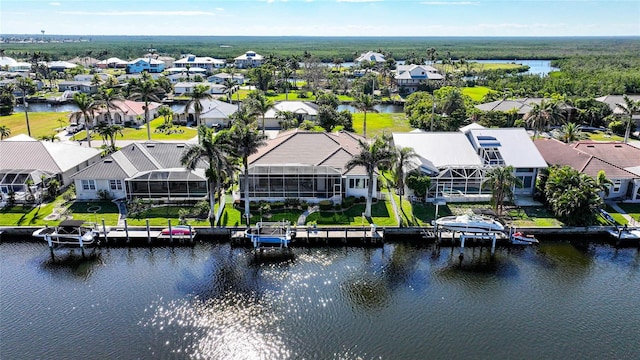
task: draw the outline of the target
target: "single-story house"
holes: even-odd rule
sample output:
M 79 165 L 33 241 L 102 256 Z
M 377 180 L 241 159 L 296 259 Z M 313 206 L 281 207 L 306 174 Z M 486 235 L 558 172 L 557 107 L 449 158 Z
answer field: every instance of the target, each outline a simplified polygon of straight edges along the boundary
M 77 198 L 84 200 L 99 199 L 99 192 L 105 192 L 113 198 L 160 200 L 170 202 L 205 199 L 208 191 L 204 167 L 196 169 L 192 171 L 184 168 L 180 162 L 180 158 L 187 145 L 180 143 L 147 142 L 143 143 L 133 143 L 112 154 L 98 162 L 74 174 L 72 178 L 75 183 Z
M 251 68 L 256 67 L 262 65 L 264 58 L 263 56 L 253 51 L 248 51 L 244 54 L 239 56 L 234 59 L 234 63 L 237 68 Z
M 232 80 L 235 84 L 240 85 L 244 84 L 245 79 L 243 74 L 237 73 L 232 74 L 226 73 L 220 73 L 209 76 L 207 79 L 208 82 L 211 82 L 217 84 L 224 84 L 228 79 Z
M 40 141 L 24 135 L 18 135 L 13 137 L 0 141 L 0 197 L 6 200 L 7 196 L 13 192 L 17 201 L 32 201 L 39 198 L 43 189 L 43 182 L 53 178 L 57 179 L 64 188 L 72 183 L 71 176 L 78 171 L 100 160 L 101 151 L 93 148 L 82 147 L 77 144 L 71 143 Z
M 88 56 L 82 57 L 78 56 L 68 60 L 68 62 L 73 63 L 77 65 L 81 65 L 85 67 L 94 67 L 101 61 L 99 60 Z
M 398 65 L 396 68 L 396 72 L 394 76 L 394 80 L 400 92 L 411 93 L 417 91 L 420 85 L 428 81 L 442 80 L 444 77 L 436 71 L 438 70 L 433 67 L 428 65 L 419 65 L 412 64 L 408 65 Z
M 474 106 L 480 110 L 486 112 L 492 111 L 507 112 L 511 111 L 515 109 L 519 116 L 523 116 L 529 112 L 530 112 L 534 104 L 540 104 L 543 100 L 547 102 L 553 100 L 548 98 L 520 98 L 516 99 L 504 99 L 476 105 Z M 575 108 L 563 103 L 560 105 L 560 109 L 567 111 Z
M 110 68 L 126 68 L 128 63 L 127 61 L 120 59 L 116 57 L 112 57 L 107 59 L 100 61 L 96 64 L 96 67 L 103 69 Z
M 299 122 L 306 120 L 316 121 L 318 113 L 318 107 L 315 103 L 302 101 L 282 101 L 274 104 L 265 114 L 265 128 L 275 129 L 279 129 L 281 120 L 278 116 L 278 112 L 291 112 L 296 115 Z
M 214 95 L 224 95 L 227 89 L 224 86 L 207 82 L 179 82 L 174 85 L 174 95 L 177 96 L 187 95 L 191 93 L 196 86 L 201 85 L 208 87 L 208 93 Z
M 190 54 L 189 54 L 184 57 L 174 62 L 173 65 L 176 68 L 186 68 L 188 65 L 191 69 L 196 68 L 200 68 L 204 69 L 208 71 L 213 71 L 213 69 L 218 69 L 226 67 L 226 60 L 217 59 L 210 57 L 200 57 Z
M 78 66 L 78 65 L 65 61 L 52 61 L 47 64 L 47 66 L 50 70 L 60 72 L 64 72 L 65 70 L 69 70 L 74 68 Z
M 92 74 L 79 74 L 74 76 L 73 80 L 76 81 L 87 81 L 92 82 L 96 76 L 103 82 L 108 80 L 108 79 L 112 77 L 112 75 L 105 73 L 96 73 Z
M 310 202 L 317 202 L 323 200 L 331 200 L 335 203 L 340 203 L 343 197 L 353 196 L 358 197 L 367 195 L 368 176 L 364 167 L 356 167 L 349 171 L 346 170 L 346 163 L 360 151 L 358 140 L 366 141 L 363 137 L 349 132 L 310 132 L 294 129 L 280 134 L 275 138 L 267 141 L 266 145 L 260 148 L 257 153 L 249 157 L 249 194 L 252 201 L 264 200 L 269 201 L 276 201 L 288 198 L 296 198 Z M 240 175 L 240 189 L 244 189 L 244 177 Z M 373 189 L 377 188 L 376 177 L 374 177 Z M 245 196 L 242 190 L 238 196 Z M 374 190 L 375 197 L 379 194 Z
M 622 109 L 617 105 L 620 104 L 626 108 L 626 104 L 623 95 L 608 95 L 594 99 L 600 102 L 606 103 L 616 116 L 620 116 L 624 113 Z M 631 117 L 635 123 L 636 129 L 640 128 L 640 114 L 636 114 Z M 640 101 L 640 95 L 628 95 L 629 99 L 636 101 Z M 636 130 L 632 128 L 631 132 L 632 133 Z
M 98 85 L 94 84 L 90 81 L 62 81 L 58 83 L 58 89 L 60 92 L 69 91 L 75 91 L 88 94 L 92 94 L 97 93 L 98 89 Z
M 362 54 L 354 60 L 354 62 L 359 64 L 375 62 L 373 63 L 382 63 L 386 62 L 385 57 L 383 54 L 375 52 L 369 51 Z
M 238 106 L 234 105 L 215 99 L 209 100 L 202 100 L 202 111 L 200 114 L 200 122 L 209 127 L 217 126 L 220 127 L 225 128 L 230 126 L 230 117 L 238 110 Z M 178 111 L 175 111 L 174 118 L 174 123 L 186 124 L 195 122 L 195 113 L 191 105 L 186 113 L 184 107 Z
M 408 133 L 393 133 L 393 142 L 395 146 L 413 148 L 418 156 L 413 167 L 407 171 L 416 169 L 431 177 L 431 185 L 427 193 L 427 199 L 443 199 L 449 202 L 489 201 L 491 196 L 491 190 L 483 187 L 486 171 L 497 166 L 513 166 L 515 175 L 524 183 L 521 187 L 514 189 L 515 195 L 532 196 L 535 189 L 535 180 L 540 170 L 548 166 L 523 128 L 485 128 L 477 125 L 463 128 L 458 132 L 428 132 L 416 131 Z
M 11 72 L 28 72 L 31 68 L 31 64 L 26 62 L 19 62 L 14 59 L 10 57 L 2 56 L 0 59 L 0 70 L 5 70 Z
M 613 183 L 609 188 L 607 199 L 617 199 L 627 202 L 640 203 L 640 149 L 628 144 L 617 142 L 580 141 L 573 144 L 566 144 L 555 139 L 536 139 L 535 144 L 547 163 L 551 165 L 569 166 L 574 169 L 592 177 L 596 178 L 601 169 Z
M 126 83 L 127 82 L 131 79 L 139 79 L 143 78 L 141 73 L 137 73 L 135 74 L 126 74 L 120 75 L 116 78 L 120 84 Z M 158 73 L 148 73 L 148 74 L 152 79 L 156 80 L 165 75 Z
M 151 58 L 139 58 L 129 62 L 126 67 L 126 72 L 129 74 L 135 74 L 144 72 L 155 73 L 161 73 L 165 68 L 164 62 Z
M 144 125 L 144 119 L 145 113 L 144 109 L 145 103 L 141 101 L 123 100 L 115 100 L 111 103 L 117 108 L 110 109 L 111 118 L 113 124 L 124 125 L 140 126 Z M 162 104 L 153 102 L 149 102 L 149 118 L 153 119 L 158 116 L 157 111 Z M 106 109 L 102 108 L 97 113 L 95 117 L 96 123 L 108 122 Z

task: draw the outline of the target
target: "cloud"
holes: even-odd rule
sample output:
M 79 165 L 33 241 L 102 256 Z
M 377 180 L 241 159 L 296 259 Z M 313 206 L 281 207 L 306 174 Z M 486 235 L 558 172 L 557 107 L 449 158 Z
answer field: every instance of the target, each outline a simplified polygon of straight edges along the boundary
M 59 6 L 62 4 L 59 2 L 50 2 L 49 5 L 54 6 Z
M 377 2 L 381 2 L 384 0 L 336 0 L 337 2 L 354 3 L 360 3 Z
M 479 2 L 463 1 L 451 1 L 453 2 L 445 1 L 424 1 L 426 2 L 422 2 L 419 4 L 428 5 L 455 5 L 462 6 L 471 5 L 476 6 L 480 4 Z
M 59 14 L 70 15 L 97 16 L 192 16 L 213 15 L 217 15 L 213 12 L 197 11 L 94 11 L 96 12 L 88 11 L 60 11 Z

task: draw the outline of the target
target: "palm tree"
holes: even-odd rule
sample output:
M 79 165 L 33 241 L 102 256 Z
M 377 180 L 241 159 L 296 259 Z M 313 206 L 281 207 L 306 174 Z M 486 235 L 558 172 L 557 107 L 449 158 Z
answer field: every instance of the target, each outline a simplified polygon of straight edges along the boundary
M 224 90 L 227 94 L 228 99 L 231 104 L 232 102 L 232 97 L 236 83 L 233 79 L 233 74 L 231 74 L 231 77 L 225 79 L 222 85 L 224 86 Z M 238 108 L 240 103 L 239 96 L 239 91 L 238 93 Z
M 138 81 L 134 82 L 130 93 L 129 98 L 133 100 L 140 100 L 144 102 L 145 118 L 144 117 L 147 129 L 148 140 L 151 140 L 150 122 L 149 115 L 149 102 L 161 102 L 160 96 L 164 95 L 164 90 L 158 85 L 156 81 L 148 77 Z
M 537 137 L 538 133 L 550 125 L 558 124 L 564 117 L 561 113 L 557 102 L 551 101 L 541 100 L 541 102 L 532 105 L 532 109 L 526 114 L 524 115 L 523 119 L 527 124 L 529 126 L 535 129 L 534 136 L 534 141 Z
M 202 100 L 210 100 L 214 98 L 209 92 L 210 88 L 203 84 L 199 84 L 195 85 L 191 93 L 189 93 L 190 100 L 186 103 L 184 113 L 186 115 L 188 114 L 191 107 L 193 107 L 194 115 L 197 126 L 199 127 L 202 125 L 200 121 L 200 115 L 203 111 L 203 107 Z
M 74 120 L 77 124 L 81 118 L 84 119 L 87 140 L 89 148 L 91 145 L 91 137 L 89 127 L 93 125 L 93 117 L 94 113 L 98 110 L 100 106 L 91 96 L 84 93 L 78 93 L 74 93 L 73 98 L 75 104 L 79 110 L 71 114 L 70 120 Z
M 52 134 L 48 135 L 43 135 L 39 137 L 39 140 L 45 141 L 49 141 L 53 142 L 60 139 L 58 139 L 56 134 Z
M 505 198 L 512 202 L 514 193 L 514 188 L 517 186 L 522 186 L 522 181 L 514 175 L 514 170 L 513 166 L 508 166 L 504 167 L 498 166 L 487 171 L 482 186 L 490 188 L 492 193 L 492 197 L 491 202 L 495 210 L 500 214 L 502 214 Z
M 354 104 L 356 108 L 364 113 L 363 120 L 363 137 L 367 138 L 366 132 L 367 128 L 366 126 L 367 116 L 367 112 L 374 112 L 374 106 L 376 102 L 372 96 L 367 94 L 361 93 L 356 99 L 355 104 Z
M 100 124 L 97 128 L 97 132 L 105 141 L 109 140 L 110 144 L 106 151 L 106 154 L 111 153 L 116 151 L 115 138 L 118 134 L 123 137 L 122 129 L 124 128 L 122 126 L 118 125 Z
M 616 104 L 617 108 L 621 110 L 623 114 L 628 116 L 627 126 L 626 127 L 624 139 L 624 143 L 627 143 L 629 138 L 631 125 L 633 121 L 633 116 L 640 113 L 640 100 L 636 101 L 633 100 L 626 95 L 625 94 L 623 98 L 625 102 L 624 104 Z
M 0 140 L 3 140 L 11 135 L 11 130 L 8 126 L 4 125 L 0 125 Z
M 203 125 L 198 128 L 199 136 L 199 143 L 195 145 L 191 145 L 186 148 L 181 157 L 180 161 L 187 169 L 194 170 L 200 163 L 205 162 L 207 163 L 206 175 L 209 181 L 209 204 L 210 202 L 209 217 L 210 224 L 213 228 L 216 222 L 215 213 L 215 195 L 222 183 L 223 173 L 231 173 L 233 170 L 233 165 L 228 158 L 229 148 L 224 132 L 217 133 Z
M 262 121 L 262 133 L 264 136 L 265 130 L 265 114 L 271 107 L 273 103 L 262 91 L 257 91 L 249 94 L 249 100 L 248 105 L 252 112 L 256 115 L 261 115 Z
M 405 182 L 405 169 L 410 167 L 412 164 L 414 159 L 418 156 L 414 149 L 410 147 L 395 147 L 395 158 L 393 162 L 394 168 L 394 181 L 399 197 L 400 209 L 402 209 L 402 195 L 404 194 Z
M 96 97 L 97 102 L 105 108 L 107 112 L 107 122 L 109 125 L 113 125 L 113 120 L 111 114 L 111 109 L 123 111 L 117 104 L 116 101 L 121 101 L 125 99 L 116 89 L 112 88 L 107 88 L 101 87 Z
M 249 183 L 248 160 L 249 156 L 256 153 L 261 146 L 265 145 L 266 136 L 258 131 L 255 122 L 254 114 L 247 112 L 244 108 L 232 115 L 234 118 L 233 125 L 230 132 L 230 140 L 233 145 L 232 153 L 238 158 L 242 160 L 245 209 L 244 215 L 249 226 L 250 212 Z
M 581 131 L 579 126 L 574 123 L 570 122 L 565 124 L 560 128 L 558 133 L 556 134 L 556 138 L 566 143 L 569 143 L 587 138 L 586 134 Z
M 173 116 L 174 114 L 170 107 L 166 106 L 161 106 L 158 110 L 158 115 L 162 116 L 164 119 L 164 124 L 163 124 L 166 128 L 170 128 L 172 125 Z
M 607 178 L 606 174 L 604 170 L 600 170 L 597 174 L 596 180 L 596 184 L 606 196 L 609 196 L 610 192 L 610 185 L 613 185 L 613 181 Z
M 347 162 L 346 169 L 350 170 L 357 166 L 361 166 L 364 167 L 368 176 L 366 207 L 365 208 L 365 216 L 370 218 L 373 193 L 373 186 L 374 174 L 379 165 L 388 164 L 393 160 L 393 152 L 385 141 L 380 138 L 375 138 L 370 144 L 362 140 L 359 141 L 360 152 L 354 155 L 352 159 Z
M 22 99 L 22 103 L 24 108 L 26 124 L 27 126 L 28 135 L 31 136 L 30 125 L 28 113 L 28 104 L 26 100 L 26 96 L 35 89 L 35 84 L 30 78 L 26 77 L 20 77 L 16 83 L 16 87 L 21 90 Z

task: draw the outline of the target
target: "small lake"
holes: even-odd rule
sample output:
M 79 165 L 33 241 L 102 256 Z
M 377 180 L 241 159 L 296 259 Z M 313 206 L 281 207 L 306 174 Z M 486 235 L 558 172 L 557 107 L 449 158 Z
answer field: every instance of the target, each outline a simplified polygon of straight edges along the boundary
M 464 262 L 458 264 L 458 248 L 442 247 L 438 253 L 431 245 L 387 244 L 382 248 L 334 247 L 294 248 L 288 258 L 268 253 L 257 259 L 249 249 L 232 248 L 227 244 L 199 243 L 194 248 L 103 248 L 98 255 L 85 260 L 62 251 L 53 263 L 45 243 L 0 243 L 0 354 L 7 359 L 373 359 L 633 359 L 640 353 L 640 296 L 640 253 L 636 248 L 617 249 L 605 244 L 574 245 L 567 241 L 554 241 L 535 248 L 498 248 L 493 260 L 487 248 L 467 248 Z

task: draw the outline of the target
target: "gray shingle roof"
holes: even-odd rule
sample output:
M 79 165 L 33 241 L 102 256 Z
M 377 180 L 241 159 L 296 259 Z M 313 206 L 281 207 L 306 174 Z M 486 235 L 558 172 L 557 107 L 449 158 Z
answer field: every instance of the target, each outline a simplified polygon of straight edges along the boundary
M 96 149 L 88 148 L 73 144 L 58 142 L 48 142 L 38 141 L 25 135 L 12 140 L 11 138 L 0 142 L 0 169 L 36 169 L 52 173 L 59 173 L 67 171 L 82 163 L 100 155 L 100 151 Z

